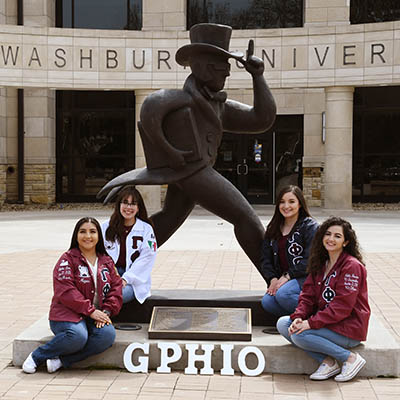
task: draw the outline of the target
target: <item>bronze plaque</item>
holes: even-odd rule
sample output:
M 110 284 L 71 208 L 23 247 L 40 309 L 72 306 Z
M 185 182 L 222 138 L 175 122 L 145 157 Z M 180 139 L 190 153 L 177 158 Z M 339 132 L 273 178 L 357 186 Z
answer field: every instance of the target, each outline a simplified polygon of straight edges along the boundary
M 228 308 L 178 307 L 154 306 L 149 328 L 149 339 L 185 339 L 230 340 L 251 341 L 252 332 L 251 317 L 251 310 L 248 308 Z

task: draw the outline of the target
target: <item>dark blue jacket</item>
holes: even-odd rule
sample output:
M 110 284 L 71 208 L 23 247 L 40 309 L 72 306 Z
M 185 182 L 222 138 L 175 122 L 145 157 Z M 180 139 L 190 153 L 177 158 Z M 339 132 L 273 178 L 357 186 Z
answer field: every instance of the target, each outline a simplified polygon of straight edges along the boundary
M 289 235 L 286 246 L 286 254 L 289 268 L 288 273 L 291 279 L 301 279 L 306 277 L 306 269 L 312 240 L 319 224 L 311 217 L 306 217 L 297 221 Z M 263 276 L 269 285 L 271 280 L 275 278 L 279 279 L 282 275 L 279 261 L 278 248 L 278 241 L 274 239 L 264 239 L 262 247 L 261 265 Z

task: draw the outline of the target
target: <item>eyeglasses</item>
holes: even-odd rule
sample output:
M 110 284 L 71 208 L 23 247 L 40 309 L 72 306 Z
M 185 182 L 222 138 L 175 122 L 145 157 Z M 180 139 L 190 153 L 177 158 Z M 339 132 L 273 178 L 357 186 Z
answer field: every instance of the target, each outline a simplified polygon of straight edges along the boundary
M 125 200 L 120 203 L 120 204 L 124 206 L 125 207 L 133 207 L 138 205 L 138 202 L 137 201 L 131 202 L 131 203 Z

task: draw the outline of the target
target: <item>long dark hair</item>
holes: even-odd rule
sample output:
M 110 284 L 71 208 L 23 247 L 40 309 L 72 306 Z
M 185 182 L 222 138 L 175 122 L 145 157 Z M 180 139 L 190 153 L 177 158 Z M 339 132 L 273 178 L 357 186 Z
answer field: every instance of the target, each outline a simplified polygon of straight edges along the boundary
M 74 249 L 79 249 L 79 246 L 77 238 L 80 227 L 85 223 L 91 223 L 95 225 L 98 235 L 98 241 L 96 245 L 96 253 L 98 254 L 105 255 L 107 254 L 105 249 L 104 242 L 100 225 L 98 221 L 94 218 L 90 217 L 83 217 L 76 223 L 72 236 L 70 245 L 69 250 Z
M 300 206 L 298 219 L 302 219 L 306 217 L 311 217 L 307 204 L 302 191 L 298 186 L 290 185 L 283 188 L 279 193 L 276 199 L 276 202 L 274 214 L 271 220 L 267 226 L 267 229 L 265 235 L 265 239 L 279 239 L 282 235 L 281 231 L 281 227 L 284 221 L 284 218 L 279 209 L 280 203 L 284 195 L 289 192 L 294 194 L 298 200 Z
M 132 196 L 132 200 L 137 202 L 138 206 L 138 212 L 135 216 L 151 225 L 152 223 L 148 216 L 147 210 L 144 203 L 143 199 L 139 191 L 133 186 L 125 186 L 119 193 L 115 201 L 114 209 L 113 213 L 110 218 L 109 226 L 106 231 L 106 240 L 113 242 L 120 239 L 124 229 L 124 218 L 121 214 L 120 209 L 120 203 L 124 200 L 130 196 Z
M 316 274 L 325 266 L 326 262 L 329 258 L 328 252 L 323 245 L 323 239 L 326 232 L 331 226 L 341 226 L 343 230 L 344 240 L 348 242 L 342 251 L 344 251 L 357 259 L 363 264 L 364 264 L 356 234 L 349 222 L 339 217 L 331 217 L 321 224 L 313 239 L 307 267 L 307 273 Z

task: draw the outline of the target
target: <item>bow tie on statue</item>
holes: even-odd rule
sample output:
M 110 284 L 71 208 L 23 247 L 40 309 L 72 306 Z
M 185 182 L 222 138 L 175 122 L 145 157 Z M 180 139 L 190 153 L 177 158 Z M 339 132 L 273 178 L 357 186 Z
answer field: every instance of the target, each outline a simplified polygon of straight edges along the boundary
M 223 91 L 215 92 L 211 91 L 208 87 L 204 86 L 202 92 L 205 97 L 209 100 L 212 100 L 223 103 L 227 100 L 227 93 Z

